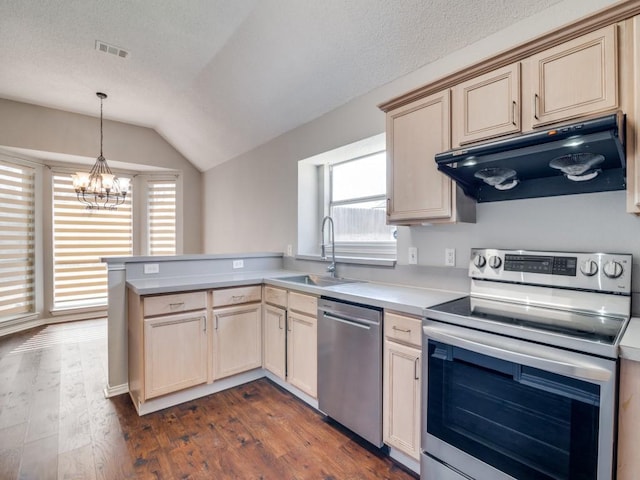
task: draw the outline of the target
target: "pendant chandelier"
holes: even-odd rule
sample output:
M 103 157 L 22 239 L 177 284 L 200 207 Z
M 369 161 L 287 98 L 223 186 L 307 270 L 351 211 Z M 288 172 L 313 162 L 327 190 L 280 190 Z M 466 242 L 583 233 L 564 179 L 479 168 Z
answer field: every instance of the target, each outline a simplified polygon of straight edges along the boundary
M 112 172 L 108 165 L 106 160 L 103 155 L 103 101 L 108 95 L 97 91 L 96 95 L 100 98 L 100 154 L 90 172 L 77 172 L 72 176 L 73 182 L 73 186 L 76 192 L 78 201 L 85 205 L 86 209 L 107 210 L 116 210 L 118 206 L 123 204 L 129 191 L 130 184 L 129 179 L 118 179 Z

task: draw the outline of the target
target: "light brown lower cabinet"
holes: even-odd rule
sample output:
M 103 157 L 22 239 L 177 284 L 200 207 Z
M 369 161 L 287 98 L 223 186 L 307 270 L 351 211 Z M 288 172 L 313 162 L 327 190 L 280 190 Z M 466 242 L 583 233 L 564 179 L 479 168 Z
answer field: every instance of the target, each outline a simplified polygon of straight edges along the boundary
M 262 308 L 261 303 L 254 303 L 229 307 L 214 309 L 212 313 L 214 326 L 213 339 L 213 376 L 214 380 L 226 377 L 262 366 L 262 322 L 261 318 Z
M 269 305 L 263 306 L 263 367 L 271 372 L 283 380 L 286 380 L 286 309 Z
M 144 328 L 145 400 L 207 382 L 207 355 L 206 310 L 157 317 L 144 320 Z
M 128 331 L 129 391 L 136 408 L 147 400 L 170 393 L 205 383 L 208 377 L 208 341 L 207 292 L 196 292 L 142 297 L 129 290 L 128 297 Z
M 420 333 L 421 323 L 420 319 L 385 312 L 384 323 L 385 338 L 383 348 L 384 353 L 383 370 L 383 438 L 385 443 L 399 450 L 418 461 L 420 457 L 420 434 L 421 422 L 420 418 L 421 406 L 421 360 Z
M 289 311 L 287 318 L 287 381 L 309 395 L 315 398 L 317 397 L 317 316 L 312 316 L 295 312 Z
M 617 480 L 638 480 L 640 473 L 640 457 L 638 453 L 638 445 L 640 445 L 640 402 L 640 363 L 622 358 L 620 365 L 619 407 L 618 418 L 618 440 L 617 463 Z

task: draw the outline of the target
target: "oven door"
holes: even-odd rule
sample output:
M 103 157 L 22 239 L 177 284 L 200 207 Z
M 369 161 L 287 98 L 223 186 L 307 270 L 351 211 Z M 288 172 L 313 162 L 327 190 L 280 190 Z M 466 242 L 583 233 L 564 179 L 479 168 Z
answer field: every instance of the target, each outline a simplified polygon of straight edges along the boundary
M 423 325 L 423 398 L 422 459 L 423 472 L 433 469 L 436 462 L 470 478 L 481 480 L 513 479 L 524 480 L 603 480 L 612 478 L 616 379 L 616 361 L 595 357 L 448 324 L 424 320 Z

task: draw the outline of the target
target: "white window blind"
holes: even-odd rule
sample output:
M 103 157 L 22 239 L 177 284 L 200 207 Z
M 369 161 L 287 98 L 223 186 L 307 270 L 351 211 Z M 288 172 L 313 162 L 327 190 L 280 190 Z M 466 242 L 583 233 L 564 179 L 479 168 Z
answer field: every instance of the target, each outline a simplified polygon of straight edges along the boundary
M 53 238 L 54 276 L 54 310 L 106 305 L 107 301 L 107 274 L 106 265 L 100 262 L 100 258 L 106 256 L 127 256 L 132 254 L 132 213 L 131 196 L 116 210 L 88 210 L 77 201 L 70 174 L 53 174 Z
M 19 165 L 0 160 L 0 318 L 35 312 L 35 200 L 35 172 L 33 168 Z
M 154 180 L 147 180 L 148 194 L 147 200 L 148 210 L 148 221 L 149 255 L 174 255 L 176 252 L 176 180 Z

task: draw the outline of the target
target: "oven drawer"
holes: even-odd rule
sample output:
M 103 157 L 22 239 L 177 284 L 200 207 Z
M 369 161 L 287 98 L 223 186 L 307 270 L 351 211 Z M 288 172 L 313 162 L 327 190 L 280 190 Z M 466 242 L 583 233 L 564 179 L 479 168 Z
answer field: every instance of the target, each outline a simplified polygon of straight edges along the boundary
M 424 478 L 428 480 L 432 479 L 441 480 L 468 480 L 468 477 L 463 476 L 439 462 L 423 453 L 421 456 L 421 478 Z

